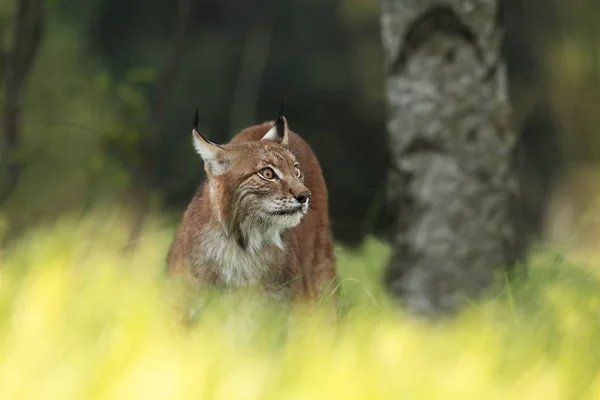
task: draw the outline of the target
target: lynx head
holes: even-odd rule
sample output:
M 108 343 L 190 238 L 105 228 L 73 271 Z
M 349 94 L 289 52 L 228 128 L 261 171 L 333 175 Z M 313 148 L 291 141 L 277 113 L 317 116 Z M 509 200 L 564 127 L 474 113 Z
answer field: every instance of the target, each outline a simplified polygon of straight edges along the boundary
M 288 148 L 289 142 L 289 132 L 286 118 L 281 114 L 260 140 L 247 142 L 218 145 L 208 140 L 197 130 L 197 113 L 193 131 L 193 143 L 196 150 L 203 160 L 208 182 L 212 207 L 218 219 L 243 247 L 247 244 L 250 236 L 259 232 L 269 232 L 278 234 L 297 225 L 308 211 L 311 193 L 304 184 L 304 176 L 302 168 L 295 156 Z

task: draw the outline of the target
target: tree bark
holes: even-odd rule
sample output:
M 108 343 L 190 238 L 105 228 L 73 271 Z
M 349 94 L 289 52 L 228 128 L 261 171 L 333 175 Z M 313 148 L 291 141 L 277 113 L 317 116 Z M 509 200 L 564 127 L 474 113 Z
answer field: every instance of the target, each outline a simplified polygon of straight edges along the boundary
M 518 255 L 514 224 L 514 208 L 518 192 L 518 185 L 513 165 L 517 136 L 510 126 L 510 115 L 504 62 L 501 55 L 502 38 L 497 0 L 381 0 L 381 30 L 388 72 L 387 83 L 388 119 L 387 132 L 391 163 L 388 178 L 388 201 L 396 226 L 392 240 L 394 248 L 387 270 L 386 283 L 390 291 L 400 299 L 409 310 L 418 314 L 439 315 L 456 311 L 470 298 L 479 296 L 493 281 L 494 276 L 515 261 Z
M 15 13 L 11 47 L 3 53 L 1 58 L 4 63 L 4 91 L 2 123 L 3 137 L 2 150 L 0 154 L 0 172 L 3 181 L 0 187 L 0 206 L 6 201 L 17 183 L 22 170 L 22 162 L 15 154 L 19 139 L 19 118 L 21 102 L 21 97 L 29 72 L 32 67 L 40 45 L 43 34 L 43 0 L 19 0 L 15 9 Z

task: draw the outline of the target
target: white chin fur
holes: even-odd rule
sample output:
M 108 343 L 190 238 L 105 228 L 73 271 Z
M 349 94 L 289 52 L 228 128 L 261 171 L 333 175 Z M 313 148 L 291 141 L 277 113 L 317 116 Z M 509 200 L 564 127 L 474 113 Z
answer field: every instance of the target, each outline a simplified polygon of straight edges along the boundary
M 304 216 L 304 212 L 295 212 L 297 213 L 286 215 L 281 215 L 273 216 L 272 219 L 273 223 L 284 228 L 291 228 L 299 224 Z
M 285 210 L 271 208 L 271 205 L 268 206 L 268 211 L 265 219 L 271 224 L 276 227 L 283 229 L 288 229 L 293 227 L 299 224 L 303 218 L 307 213 L 309 209 L 309 203 L 307 200 L 298 211 L 290 214 L 285 214 L 281 215 L 271 214 L 273 212 L 283 211 Z

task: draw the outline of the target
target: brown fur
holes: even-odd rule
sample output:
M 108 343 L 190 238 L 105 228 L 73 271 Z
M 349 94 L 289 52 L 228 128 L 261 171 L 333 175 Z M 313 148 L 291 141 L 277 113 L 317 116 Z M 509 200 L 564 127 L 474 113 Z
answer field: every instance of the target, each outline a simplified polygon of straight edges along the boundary
M 336 270 L 328 211 L 328 193 L 318 160 L 309 145 L 298 135 L 289 130 L 289 150 L 300 164 L 304 182 L 291 181 L 281 183 L 283 190 L 289 190 L 293 195 L 307 188 L 311 193 L 309 210 L 298 225 L 282 233 L 283 250 L 272 243 L 267 243 L 256 253 L 267 265 L 257 282 L 246 284 L 256 286 L 262 293 L 312 301 L 322 298 L 329 303 L 328 298 L 335 302 Z M 221 274 L 220 267 L 208 257 L 210 249 L 206 249 L 206 229 L 222 229 L 218 221 L 223 221 L 227 234 L 239 244 L 240 237 L 235 237 L 238 232 L 240 223 L 232 213 L 241 212 L 235 209 L 236 191 L 239 181 L 256 172 L 256 165 L 252 161 L 260 151 L 266 157 L 277 154 L 292 158 L 278 142 L 260 140 L 275 123 L 270 121 L 243 130 L 223 147 L 236 152 L 239 160 L 234 168 L 238 173 L 219 176 L 210 176 L 208 167 L 204 165 L 209 177 L 204 180 L 188 206 L 178 227 L 168 255 L 168 272 L 172 275 L 184 275 L 192 278 L 196 286 L 228 286 Z M 215 187 L 211 200 L 209 179 Z M 246 286 L 242 283 L 236 286 Z

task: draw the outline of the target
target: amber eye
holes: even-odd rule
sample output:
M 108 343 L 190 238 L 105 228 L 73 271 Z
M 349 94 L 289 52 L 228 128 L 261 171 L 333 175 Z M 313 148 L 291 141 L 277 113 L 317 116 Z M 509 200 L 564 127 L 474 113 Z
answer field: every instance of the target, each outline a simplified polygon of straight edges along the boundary
M 273 170 L 272 169 L 267 167 L 267 168 L 262 169 L 259 173 L 260 176 L 267 180 L 271 180 L 275 178 L 275 174 Z
M 301 172 L 298 166 L 295 166 L 295 173 L 297 178 L 300 178 L 301 176 Z

